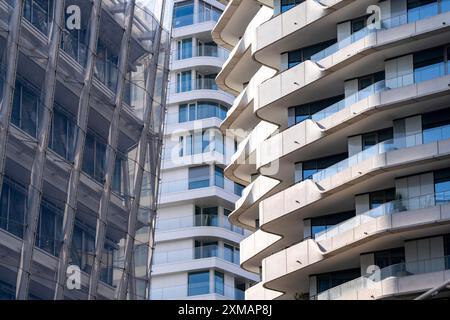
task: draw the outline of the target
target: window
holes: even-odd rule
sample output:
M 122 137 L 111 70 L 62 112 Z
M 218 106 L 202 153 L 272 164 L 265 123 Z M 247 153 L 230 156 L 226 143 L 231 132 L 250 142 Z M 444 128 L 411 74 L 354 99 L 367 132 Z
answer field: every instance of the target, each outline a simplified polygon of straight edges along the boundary
M 375 265 L 379 267 L 381 269 L 397 264 L 404 263 L 405 261 L 405 251 L 403 247 L 402 248 L 398 248 L 376 252 L 374 254 L 374 261 Z
M 177 46 L 177 59 L 180 60 L 191 58 L 192 58 L 193 54 L 193 51 L 192 38 L 187 38 L 189 39 L 185 39 L 178 41 Z
M 394 201 L 396 197 L 396 192 L 395 188 L 390 188 L 392 189 L 388 189 L 372 192 L 369 194 L 370 208 L 371 210 L 379 207 L 386 203 Z
M 246 187 L 240 184 L 236 183 L 234 185 L 234 193 L 239 196 L 242 197 L 243 192 L 245 188 Z
M 25 83 L 23 84 L 17 81 L 16 83 L 14 97 L 12 116 L 11 120 L 13 124 L 27 133 L 36 139 L 37 134 L 38 118 L 40 105 L 38 102 L 38 89 L 31 86 L 31 84 Z
M 21 238 L 23 237 L 25 216 L 25 208 L 27 196 L 27 190 L 23 187 L 4 177 L 0 201 L 0 227 L 14 235 Z
M 217 166 L 215 166 L 215 186 L 216 186 L 223 189 L 224 187 L 224 169 Z
M 378 131 L 369 133 L 362 135 L 362 149 L 363 151 L 368 149 L 380 143 L 393 139 L 393 128 L 387 128 Z
M 218 209 L 217 207 L 205 208 L 196 207 L 195 210 L 195 218 L 196 226 L 210 226 L 217 227 L 218 225 Z
M 15 288 L 14 286 L 9 284 L 2 281 L 0 281 L 0 301 L 3 300 L 15 300 L 16 295 L 15 294 Z
M 193 272 L 188 274 L 188 296 L 194 296 L 198 295 L 209 294 L 209 282 L 210 272 L 208 271 L 203 271 L 199 272 Z
M 192 87 L 191 82 L 192 78 L 191 71 L 183 71 L 185 72 L 178 73 L 177 76 L 177 93 L 185 92 L 193 90 L 192 89 Z
M 314 218 L 311 219 L 311 235 L 313 240 L 317 234 L 325 231 L 332 228 L 337 225 L 352 218 L 356 215 L 355 211 L 348 211 L 350 212 L 345 212 L 331 215 Z
M 191 0 L 190 1 L 186 1 L 175 3 L 174 7 L 173 22 L 173 28 L 177 28 L 193 24 L 194 22 L 194 2 Z
M 444 109 L 422 115 L 423 144 L 425 144 L 443 140 L 450 138 L 450 109 Z
M 445 169 L 434 172 L 435 198 L 437 199 L 435 199 L 437 206 L 438 204 L 447 203 L 450 199 L 450 169 Z
M 446 266 L 446 270 L 450 269 L 450 234 L 448 234 L 444 236 L 444 253 Z
M 239 248 L 229 244 L 224 244 L 224 259 L 229 262 L 239 265 L 240 261 L 240 250 Z
M 308 119 L 311 119 L 313 115 L 323 110 L 344 99 L 346 97 L 342 95 L 334 97 L 314 102 L 298 106 L 289 108 L 288 113 L 288 126 L 290 127 L 302 122 Z
M 305 1 L 306 0 L 281 0 L 281 13 L 283 13 L 287 11 L 301 3 Z
M 201 241 L 195 241 L 195 259 L 202 259 L 214 257 L 218 257 L 218 249 L 219 251 L 218 243 L 217 241 L 213 242 Z
M 303 180 L 312 179 L 313 175 L 339 162 L 348 158 L 348 153 L 343 153 L 345 154 L 340 154 L 327 157 L 319 159 L 311 160 L 312 161 L 303 162 L 300 169 L 297 164 L 297 171 L 301 170 L 300 172 L 296 172 L 296 182 L 305 181 Z
M 434 79 L 438 77 L 442 77 L 447 72 L 446 68 L 447 53 L 447 48 L 439 47 L 438 48 L 434 48 L 415 53 L 413 57 L 414 61 L 414 79 L 415 83 L 418 83 Z
M 246 285 L 245 280 L 239 279 L 240 278 L 235 278 L 234 282 L 235 284 L 235 295 L 234 299 L 237 300 L 245 300 L 245 295 Z
M 63 210 L 53 206 L 49 203 L 43 200 L 41 208 L 36 238 L 36 246 L 55 256 L 58 256 L 60 248 L 60 244 L 62 240 L 62 224 Z
M 225 119 L 228 111 L 227 107 L 214 102 L 208 101 L 198 101 L 197 103 L 193 103 L 188 105 L 184 104 L 179 106 L 179 121 L 180 123 L 216 117 L 222 120 Z
M 439 14 L 439 5 L 437 0 L 408 0 L 407 4 L 408 14 L 408 23 L 414 22 L 423 19 Z
M 373 74 L 358 78 L 358 100 L 361 100 L 366 98 L 374 94 L 376 88 L 374 86 L 385 79 L 385 73 L 386 72 L 382 71 Z
M 52 11 L 53 7 L 53 0 L 48 1 L 38 0 L 26 0 L 25 3 L 23 16 L 35 27 L 41 32 L 47 36 L 49 25 L 53 15 Z
M 209 180 L 210 182 L 210 174 L 209 176 L 210 167 L 208 166 L 202 166 L 200 167 L 195 167 L 189 168 L 189 189 L 195 189 L 209 187 L 210 185 Z
M 294 50 L 287 53 L 288 57 L 288 69 L 292 68 L 299 64 L 311 59 L 312 56 L 336 43 L 335 39 L 327 41 L 307 47 L 300 49 Z
M 360 269 L 354 269 L 350 270 L 338 271 L 330 273 L 318 275 L 316 276 L 317 286 L 317 293 L 320 293 L 340 285 L 355 279 L 361 276 Z
M 224 274 L 220 272 L 216 271 L 214 273 L 214 285 L 215 293 L 222 295 L 226 294 L 225 293 L 224 282 Z
M 215 7 L 210 4 L 200 0 L 199 5 L 199 22 L 210 21 L 218 21 L 222 13 L 223 12 L 219 9 Z

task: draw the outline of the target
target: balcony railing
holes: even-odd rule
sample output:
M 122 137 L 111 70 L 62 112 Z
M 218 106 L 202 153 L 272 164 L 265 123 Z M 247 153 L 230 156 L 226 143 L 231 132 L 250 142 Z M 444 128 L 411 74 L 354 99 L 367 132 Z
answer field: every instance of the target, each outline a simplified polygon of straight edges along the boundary
M 415 84 L 445 76 L 450 74 L 450 61 L 446 63 L 443 62 L 423 67 L 415 70 L 406 74 L 393 77 L 378 82 L 364 89 L 359 91 L 340 101 L 312 115 L 311 119 L 316 122 L 321 121 L 355 104 L 363 100 L 380 93 L 389 90 L 404 87 L 408 85 Z
M 229 51 L 223 48 L 216 46 L 208 45 L 204 45 L 206 46 L 192 47 L 187 49 L 179 50 L 175 50 L 173 56 L 176 61 L 188 59 L 196 57 L 215 57 L 220 58 L 226 60 L 229 55 Z
M 423 144 L 423 132 L 421 133 L 409 135 L 385 141 L 380 143 L 354 155 L 323 170 L 313 175 L 311 179 L 315 182 L 318 182 L 337 174 L 345 170 L 377 155 L 379 155 L 390 151 L 404 149 L 422 144 Z M 433 137 L 436 137 L 434 142 L 439 141 L 440 137 L 444 138 L 447 137 L 450 130 L 450 124 L 445 126 L 439 127 L 433 129 Z
M 221 14 L 216 14 L 213 13 L 209 14 L 192 14 L 175 17 L 173 19 L 173 27 L 175 28 L 179 28 L 189 26 L 198 23 L 202 23 L 210 21 L 215 22 L 219 21 L 220 15 Z
M 231 180 L 224 178 L 224 188 L 215 185 L 215 176 L 204 179 L 201 179 L 193 181 L 189 181 L 189 179 L 183 179 L 171 181 L 166 181 L 161 183 L 161 192 L 166 195 L 169 194 L 180 193 L 185 192 L 191 190 L 203 189 L 213 187 L 218 187 L 227 191 L 234 194 L 234 184 Z
M 375 94 L 386 90 L 386 81 L 382 80 L 364 89 L 359 91 L 340 101 L 316 113 L 312 116 L 312 120 L 316 121 L 320 121 L 354 104 Z
M 374 24 L 368 26 L 354 33 L 348 37 L 313 55 L 310 60 L 316 62 L 318 62 L 334 54 L 348 46 L 366 37 L 371 34 L 378 32 L 378 30 L 386 30 L 406 24 L 431 17 L 444 12 L 450 11 L 450 6 L 443 6 L 439 9 L 438 3 L 435 3 L 419 7 L 409 11 L 408 14 L 404 14 L 384 19 L 381 22 L 381 29 L 377 29 Z
M 242 235 L 244 234 L 244 230 L 242 228 L 235 226 L 230 223 L 226 217 L 222 219 L 217 218 L 209 223 L 205 223 L 203 219 L 197 219 L 197 216 L 186 216 L 188 217 L 183 217 L 168 219 L 160 219 L 157 221 L 156 228 L 159 231 L 168 231 L 196 227 L 217 227 L 226 229 Z
M 316 300 L 332 300 L 349 297 L 357 298 L 359 293 L 362 293 L 366 290 L 372 290 L 378 292 L 380 296 L 388 294 L 402 293 L 400 292 L 392 292 L 393 288 L 392 283 L 386 283 L 382 281 L 391 278 L 399 278 L 417 275 L 444 271 L 450 269 L 450 256 L 444 256 L 436 258 L 406 262 L 392 265 L 376 271 L 372 274 L 368 274 L 320 293 L 312 298 Z M 425 286 L 428 282 L 422 282 L 425 287 L 417 288 L 423 290 L 432 289 Z
M 436 193 L 414 197 L 406 199 L 400 199 L 385 203 L 378 207 L 356 216 L 337 225 L 316 234 L 315 237 L 315 241 L 318 242 L 324 241 L 338 236 L 358 227 L 370 222 L 379 217 L 388 216 L 401 212 L 405 212 L 429 208 L 439 205 L 450 203 L 450 191 L 446 191 L 444 192 Z
M 234 300 L 245 300 L 245 293 L 243 290 L 236 288 L 232 286 L 224 285 L 220 285 L 220 288 L 211 289 L 209 281 L 203 283 L 199 283 L 188 286 L 189 285 L 184 285 L 167 287 L 163 288 L 151 289 L 151 293 L 150 298 L 153 300 L 183 299 L 184 298 L 210 294 L 217 294 L 226 298 Z
M 218 87 L 216 83 L 215 79 L 198 79 L 194 81 L 188 80 L 177 85 L 177 83 L 172 83 L 170 87 L 171 87 L 171 93 L 174 94 L 193 91 L 202 90 L 218 90 Z
M 157 265 L 180 262 L 194 260 L 213 258 L 219 258 L 226 261 L 234 264 L 239 265 L 239 251 L 228 252 L 228 253 L 224 251 L 223 247 L 219 247 L 218 245 L 210 245 L 206 246 L 176 250 L 173 250 L 155 253 L 153 263 Z

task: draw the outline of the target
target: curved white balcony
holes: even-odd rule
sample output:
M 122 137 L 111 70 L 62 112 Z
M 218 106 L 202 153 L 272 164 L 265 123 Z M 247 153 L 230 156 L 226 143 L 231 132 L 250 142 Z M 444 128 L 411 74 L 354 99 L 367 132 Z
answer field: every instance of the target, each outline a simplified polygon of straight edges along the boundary
M 221 128 L 224 132 L 227 129 L 238 129 L 249 130 L 255 127 L 260 121 L 253 112 L 253 107 L 254 99 L 257 94 L 258 87 L 261 83 L 275 75 L 275 70 L 262 66 L 254 75 L 247 86 L 243 90 L 236 98 L 228 112 L 226 119 L 222 122 Z
M 283 294 L 282 293 L 274 291 L 264 288 L 263 283 L 264 282 L 261 282 L 251 287 L 245 291 L 245 300 L 251 300 L 249 301 L 256 300 L 274 300 L 281 296 Z
M 195 47 L 189 52 L 176 50 L 173 52 L 171 66 L 171 71 L 176 71 L 194 69 L 197 67 L 202 67 L 206 69 L 208 68 L 215 72 L 221 69 L 223 65 L 227 60 L 229 56 L 229 51 L 225 49 L 215 46 L 210 46 L 206 45 L 201 47 Z
M 332 199 L 338 198 L 342 201 L 346 198 L 361 192 L 361 186 L 370 186 L 371 180 L 391 177 L 395 175 L 406 175 L 411 174 L 420 169 L 427 170 L 433 170 L 443 165 L 450 154 L 450 141 L 443 132 L 442 140 L 422 145 L 422 135 L 412 135 L 410 142 L 415 146 L 405 147 L 406 139 L 398 142 L 382 144 L 356 155 L 343 162 L 331 167 L 316 175 L 316 181 L 310 180 L 303 181 L 281 192 L 262 201 L 259 208 L 261 225 L 263 230 L 293 239 L 299 238 L 296 234 L 299 230 L 293 226 L 299 214 L 304 218 L 312 215 L 319 210 L 323 210 L 326 206 L 330 206 Z
M 348 282 L 320 293 L 311 298 L 317 300 L 376 300 L 386 298 L 391 298 L 396 296 L 417 294 L 417 295 L 432 289 L 450 280 L 450 256 L 445 256 L 436 258 L 411 261 L 392 265 Z
M 234 210 L 229 217 L 231 222 L 236 225 L 249 229 L 255 229 L 255 220 L 259 218 L 259 204 L 262 200 L 271 195 L 276 186 L 280 183 L 278 181 L 265 176 L 259 176 L 258 178 L 245 188 L 240 199 L 236 202 Z
M 261 121 L 258 125 L 256 125 L 250 134 L 239 144 L 238 149 L 233 155 L 229 164 L 225 169 L 225 175 L 233 180 L 245 185 L 249 184 L 251 180 L 251 175 L 257 172 L 256 169 L 256 151 L 259 144 L 261 143 L 277 130 L 277 126 L 265 121 Z
M 242 268 L 251 272 L 259 272 L 259 268 L 261 265 L 263 259 L 273 253 L 270 249 L 275 243 L 279 241 L 283 241 L 283 238 L 280 236 L 268 233 L 261 230 L 257 230 L 257 231 L 242 241 L 240 245 L 240 253 L 241 266 Z
M 199 221 L 193 216 L 184 216 L 186 217 L 181 217 L 165 219 L 158 219 L 156 227 L 157 233 L 156 238 L 156 242 L 169 241 L 192 238 L 219 238 L 226 239 L 235 243 L 238 243 L 243 240 L 245 233 L 244 229 L 238 227 L 233 225 L 224 217 L 223 220 L 212 223 L 203 223 Z
M 183 88 L 177 88 L 177 85 L 175 83 L 170 85 L 170 93 L 168 97 L 168 104 L 180 104 L 180 103 L 198 100 L 216 101 L 217 102 L 232 105 L 235 97 L 227 93 L 218 89 L 214 79 L 205 79 L 203 80 L 193 81 L 192 83 L 187 85 Z
M 217 44 L 230 50 L 234 48 L 240 38 L 245 32 L 247 26 L 260 9 L 261 3 L 255 0 L 230 0 L 228 4 L 217 23 L 212 30 L 212 35 L 213 39 Z
M 441 76 L 440 66 L 432 66 L 426 73 L 435 68 L 434 79 L 415 83 L 413 79 L 424 77 L 423 73 L 410 73 L 398 78 L 388 79 L 365 89 L 313 115 L 311 120 L 303 121 L 262 143 L 257 149 L 257 169 L 269 165 L 276 161 L 283 167 L 294 161 L 300 161 L 305 158 L 306 153 L 311 159 L 319 155 L 324 145 L 337 145 L 353 134 L 355 126 L 365 126 L 370 132 L 370 127 L 375 123 L 385 122 L 389 117 L 400 118 L 418 113 L 426 107 L 433 109 L 434 102 L 441 100 L 444 105 L 447 98 L 443 97 L 450 95 L 450 75 Z M 273 178 L 282 179 L 282 172 L 272 174 Z
M 368 212 L 360 218 L 356 217 L 349 220 L 334 228 L 328 234 L 328 240 L 324 233 L 316 240 L 308 239 L 270 256 L 263 260 L 263 270 L 266 281 L 264 287 L 274 290 L 287 289 L 283 294 L 291 295 L 296 292 L 309 292 L 309 275 L 324 273 L 330 263 L 346 268 L 359 263 L 358 259 L 361 253 L 378 250 L 383 247 L 383 243 L 389 242 L 393 246 L 402 244 L 405 238 L 414 238 L 431 236 L 446 231 L 450 222 L 450 214 L 449 195 L 445 193 L 446 201 L 435 201 L 445 194 L 432 195 L 407 199 L 402 202 L 394 202 L 385 206 L 385 215 L 374 212 Z M 399 204 L 404 207 L 397 207 Z M 361 224 L 355 223 L 361 221 Z
M 365 12 L 368 6 L 378 2 L 371 0 L 307 0 L 274 17 L 270 20 L 259 27 L 256 31 L 256 35 L 252 49 L 252 53 L 255 59 L 261 63 L 270 67 L 280 70 L 281 62 L 281 54 L 299 48 L 304 47 L 312 43 L 316 43 L 329 40 L 336 32 L 336 23 L 361 15 L 361 12 Z M 316 30 L 321 30 L 321 32 L 316 32 Z
M 217 84 L 221 89 L 234 95 L 238 95 L 243 89 L 244 84 L 249 82 L 260 67 L 260 64 L 253 59 L 251 55 L 251 49 L 252 41 L 256 28 L 263 23 L 271 18 L 273 13 L 272 9 L 263 6 L 248 25 L 244 34 L 232 51 L 228 59 L 224 64 L 216 79 Z
M 238 264 L 228 261 L 223 257 L 217 256 L 198 258 L 195 257 L 195 248 L 190 248 L 190 249 L 167 252 L 160 255 L 152 266 L 152 275 L 156 277 L 156 276 L 174 273 L 187 272 L 192 270 L 213 269 L 219 269 L 224 270 L 227 272 L 252 281 L 259 281 L 259 276 L 253 273 L 241 269 Z M 158 254 L 156 251 L 154 255 L 155 259 Z
M 171 203 L 181 202 L 191 200 L 213 198 L 217 198 L 222 199 L 233 205 L 238 200 L 239 196 L 234 193 L 235 189 L 234 183 L 227 179 L 224 179 L 223 187 L 215 185 L 214 176 L 209 182 L 205 182 L 195 188 L 189 185 L 188 179 L 182 179 L 174 181 L 165 181 L 161 183 L 161 190 L 160 205 L 165 205 Z
M 341 45 L 337 45 L 338 51 L 334 53 L 335 48 L 330 49 L 331 55 L 325 54 L 323 58 L 321 53 L 317 63 L 309 60 L 286 71 L 265 82 L 260 86 L 255 110 L 261 119 L 269 119 L 273 122 L 278 124 L 284 129 L 287 123 L 280 109 L 284 109 L 291 105 L 297 105 L 302 101 L 313 101 L 321 98 L 316 94 L 327 89 L 333 92 L 336 83 L 344 83 L 348 74 L 345 69 L 350 67 L 368 71 L 379 62 L 380 54 L 384 53 L 382 60 L 391 55 L 396 56 L 413 52 L 410 45 L 405 44 L 401 41 L 414 38 L 414 44 L 422 48 L 427 48 L 448 43 L 448 37 L 450 21 L 450 12 L 438 14 L 438 15 L 406 24 L 384 23 L 388 28 L 370 32 L 361 38 L 356 36 L 343 41 L 343 48 L 339 50 Z M 394 17 L 394 20 L 403 18 Z

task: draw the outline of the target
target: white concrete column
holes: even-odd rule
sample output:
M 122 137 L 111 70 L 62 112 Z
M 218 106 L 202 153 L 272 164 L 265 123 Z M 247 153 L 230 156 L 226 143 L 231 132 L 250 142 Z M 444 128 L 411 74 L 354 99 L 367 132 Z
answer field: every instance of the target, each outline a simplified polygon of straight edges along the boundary
M 367 192 L 367 194 L 364 194 L 355 196 L 355 207 L 356 213 L 357 215 L 366 213 L 367 212 L 370 210 L 370 196 Z
M 344 40 L 350 36 L 351 36 L 351 23 L 350 21 L 346 21 L 337 25 L 337 40 L 338 42 Z
M 356 136 L 350 137 L 348 139 L 348 151 L 349 157 L 351 157 L 356 154 L 357 154 L 362 151 L 362 136 L 360 135 Z

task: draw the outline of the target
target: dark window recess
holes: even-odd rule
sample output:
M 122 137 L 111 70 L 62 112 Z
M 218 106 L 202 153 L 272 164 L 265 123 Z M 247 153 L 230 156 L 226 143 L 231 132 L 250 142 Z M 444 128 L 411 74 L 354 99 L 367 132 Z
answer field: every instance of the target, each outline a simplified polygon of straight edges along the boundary
M 390 188 L 392 189 L 388 189 L 372 192 L 369 194 L 370 202 L 370 209 L 374 209 L 386 203 L 394 201 L 396 198 L 396 192 L 395 188 Z
M 317 292 L 318 294 L 325 291 L 355 279 L 361 276 L 361 272 L 360 269 L 349 269 L 351 270 L 338 271 L 330 273 L 318 275 L 316 276 L 317 282 Z
M 290 127 L 302 122 L 308 119 L 311 119 L 313 115 L 340 101 L 346 97 L 342 95 L 337 96 L 309 103 L 302 105 L 289 108 L 288 113 L 288 126 Z
M 444 60 L 444 52 L 442 47 L 437 47 L 439 48 L 434 48 L 425 50 L 420 52 L 414 53 L 414 69 L 418 69 L 431 65 L 443 62 Z
M 422 115 L 423 142 L 425 144 L 442 140 L 450 138 L 450 109 L 444 109 Z
M 305 2 L 307 0 L 281 0 L 281 13 L 283 13 L 287 11 L 301 3 Z
M 307 179 L 311 179 L 313 175 L 327 168 L 332 166 L 337 163 L 348 158 L 348 153 L 343 153 L 341 154 L 335 155 L 319 159 L 317 159 L 309 161 L 303 163 L 302 168 L 302 181 L 306 180 Z
M 336 214 L 319 217 L 311 219 L 311 235 L 313 239 L 319 233 L 327 230 L 343 222 L 355 217 L 356 213 L 355 211 L 347 211 L 349 212 L 344 212 Z
M 440 204 L 449 202 L 450 200 L 450 170 L 449 168 L 437 171 L 434 172 L 435 195 L 435 200 L 436 204 Z
M 379 82 L 385 79 L 385 72 L 383 71 L 381 71 L 376 73 L 358 78 L 358 87 L 359 91 L 363 90 L 369 87 L 374 84 Z
M 287 53 L 288 55 L 288 67 L 289 69 L 294 67 L 299 64 L 305 61 L 310 60 L 311 56 L 329 47 L 337 42 L 337 41 L 338 40 L 334 39 L 333 40 L 329 40 L 324 42 L 307 47 L 291 51 Z
M 448 234 L 444 236 L 444 253 L 446 266 L 446 270 L 450 269 L 450 234 Z
M 386 267 L 406 262 L 405 261 L 405 251 L 403 247 L 399 248 L 398 248 L 386 250 L 374 253 L 374 261 L 375 265 L 381 269 L 386 268 Z
M 393 139 L 393 128 L 388 128 L 377 131 L 369 133 L 362 135 L 362 150 L 365 150 L 380 143 Z

